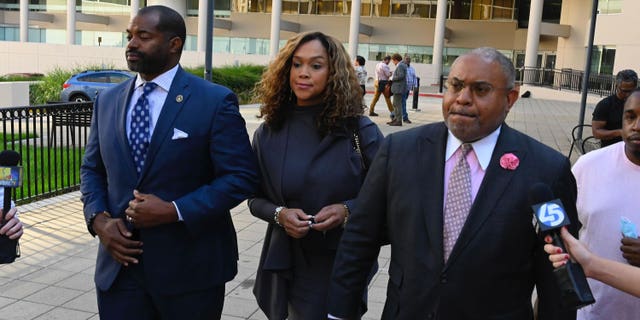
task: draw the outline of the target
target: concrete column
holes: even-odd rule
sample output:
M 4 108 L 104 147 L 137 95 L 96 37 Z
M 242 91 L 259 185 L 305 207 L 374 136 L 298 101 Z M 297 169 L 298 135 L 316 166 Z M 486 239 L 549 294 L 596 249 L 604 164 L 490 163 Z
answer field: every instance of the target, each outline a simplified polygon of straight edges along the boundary
M 67 21 L 66 25 L 67 35 L 67 42 L 66 40 L 67 45 L 71 45 L 75 44 L 75 39 L 76 19 L 76 15 L 75 17 L 76 9 L 75 0 L 67 0 Z
M 131 0 L 131 7 L 130 16 L 132 20 L 137 14 L 137 13 L 140 9 L 140 0 Z
M 271 21 L 270 40 L 270 60 L 273 60 L 276 56 L 279 50 L 280 30 L 281 19 L 282 7 L 282 0 L 273 0 L 272 5 Z
M 525 56 L 525 60 L 524 67 L 536 67 L 537 60 L 537 56 L 539 44 L 540 30 L 544 0 L 531 0 L 531 6 L 530 10 L 528 26 L 526 47 Z
M 20 13 L 20 26 L 19 24 L 20 40 L 22 42 L 28 42 L 28 25 L 29 27 L 28 16 L 29 11 L 28 4 L 28 0 L 20 0 L 19 15 Z
M 351 5 L 350 25 L 349 42 L 349 53 L 353 61 L 357 55 L 357 51 L 359 43 L 359 31 L 361 11 L 361 0 L 352 0 Z
M 437 5 L 436 18 L 434 34 L 434 39 L 432 60 L 432 64 L 436 73 L 432 75 L 430 84 L 438 82 L 442 73 L 443 65 L 444 38 L 445 34 L 445 27 L 447 8 L 447 0 L 438 0 Z
M 207 13 L 209 9 L 207 0 L 199 0 L 198 21 L 197 49 L 197 51 L 201 52 L 205 51 L 206 44 L 207 28 L 207 23 L 206 19 L 207 17 Z
M 185 0 L 148 0 L 147 2 L 148 6 L 157 5 L 163 5 L 172 8 L 185 18 L 187 17 L 187 5 Z

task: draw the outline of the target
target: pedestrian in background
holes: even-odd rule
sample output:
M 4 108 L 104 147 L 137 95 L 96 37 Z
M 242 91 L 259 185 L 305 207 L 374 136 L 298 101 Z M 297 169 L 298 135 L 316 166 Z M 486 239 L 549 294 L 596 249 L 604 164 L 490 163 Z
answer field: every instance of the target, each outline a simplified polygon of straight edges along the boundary
M 410 92 L 413 90 L 417 83 L 417 80 L 415 70 L 410 64 L 411 63 L 411 59 L 409 55 L 405 55 L 404 61 L 407 66 L 407 70 L 406 77 L 407 86 L 404 96 L 403 94 L 402 108 L 403 122 L 408 123 L 412 123 L 409 119 L 407 111 L 407 102 Z M 414 95 L 416 94 L 414 91 Z
M 631 93 L 637 88 L 638 76 L 636 72 L 629 69 L 618 71 L 616 78 L 616 93 L 601 100 L 596 106 L 593 112 L 592 123 L 592 133 L 595 138 L 600 139 L 601 147 L 605 147 L 612 144 L 622 141 L 621 134 L 622 122 L 622 112 L 625 102 Z
M 391 56 L 385 56 L 382 61 L 377 64 L 375 69 L 376 75 L 376 80 L 374 84 L 375 88 L 374 96 L 369 108 L 369 117 L 378 116 L 378 114 L 374 111 L 376 103 L 377 103 L 381 94 L 383 95 L 385 101 L 389 111 L 392 115 L 394 108 L 389 95 L 384 94 L 385 88 L 392 74 L 388 65 L 391 60 Z
M 395 69 L 392 74 L 391 91 L 393 94 L 393 104 L 394 110 L 392 120 L 386 124 L 393 126 L 402 126 L 402 121 L 403 117 L 402 112 L 403 101 L 405 94 L 407 86 L 406 78 L 407 72 L 407 65 L 403 61 L 402 55 L 396 53 L 392 56 L 392 60 L 396 68 Z
M 362 90 L 362 94 L 363 98 L 366 93 L 366 89 L 367 73 L 366 69 L 364 67 L 366 62 L 365 58 L 359 55 L 358 55 L 355 60 L 355 69 L 360 86 Z

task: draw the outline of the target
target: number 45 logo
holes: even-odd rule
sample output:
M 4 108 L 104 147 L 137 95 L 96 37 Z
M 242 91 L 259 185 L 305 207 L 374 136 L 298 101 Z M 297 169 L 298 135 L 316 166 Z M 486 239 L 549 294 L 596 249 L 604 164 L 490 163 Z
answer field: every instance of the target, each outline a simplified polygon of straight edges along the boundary
M 568 225 L 569 223 L 566 217 L 566 213 L 558 199 L 541 204 L 536 210 L 536 215 L 538 220 L 541 225 L 541 229 L 545 230 L 546 229 L 555 228 L 564 225 Z

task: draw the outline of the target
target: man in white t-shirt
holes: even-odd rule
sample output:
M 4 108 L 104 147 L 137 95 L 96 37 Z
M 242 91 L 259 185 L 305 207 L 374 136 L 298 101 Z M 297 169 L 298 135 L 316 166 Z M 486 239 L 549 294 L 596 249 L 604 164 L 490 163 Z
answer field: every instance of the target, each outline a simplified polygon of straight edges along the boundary
M 635 90 L 627 100 L 624 106 L 622 118 L 622 141 L 589 153 L 579 158 L 572 170 L 577 181 L 578 193 L 576 203 L 582 228 L 580 232 L 580 239 L 593 253 L 609 259 L 640 267 L 640 239 L 627 237 L 621 235 L 621 219 L 625 217 L 640 226 L 640 211 L 637 200 L 640 188 L 640 91 Z M 627 320 L 637 319 L 640 312 L 640 299 L 613 288 L 596 280 L 588 279 L 596 303 L 578 310 L 578 320 L 608 319 Z

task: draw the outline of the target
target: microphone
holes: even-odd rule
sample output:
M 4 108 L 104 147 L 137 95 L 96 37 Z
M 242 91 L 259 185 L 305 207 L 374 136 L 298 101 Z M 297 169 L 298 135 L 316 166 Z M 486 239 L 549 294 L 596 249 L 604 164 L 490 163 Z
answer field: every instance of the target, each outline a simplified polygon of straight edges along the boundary
M 21 185 L 21 168 L 16 166 L 19 164 L 21 157 L 18 152 L 11 150 L 5 150 L 0 153 L 0 186 L 4 187 L 4 196 L 2 222 L 4 224 L 4 217 L 11 207 L 11 188 Z
M 11 207 L 11 188 L 20 186 L 22 182 L 22 168 L 18 166 L 21 158 L 20 154 L 11 150 L 5 150 L 0 153 L 0 187 L 4 187 L 4 195 L 3 210 L 0 216 L 0 226 L 5 225 L 5 218 L 7 213 Z M 0 236 L 0 264 L 11 263 L 18 257 L 20 256 L 20 251 L 18 241 L 17 239 L 10 239 L 6 236 Z
M 535 224 L 539 233 L 552 235 L 553 241 L 553 245 L 560 247 L 565 252 L 567 252 L 560 235 L 560 228 L 570 224 L 569 220 L 560 199 L 555 198 L 552 191 L 549 186 L 543 183 L 537 183 L 530 188 L 529 195 L 529 200 L 532 205 Z M 591 291 L 582 267 L 577 263 L 570 260 L 563 266 L 554 269 L 554 273 L 557 283 L 561 290 L 561 297 L 563 305 L 577 309 L 596 302 Z

